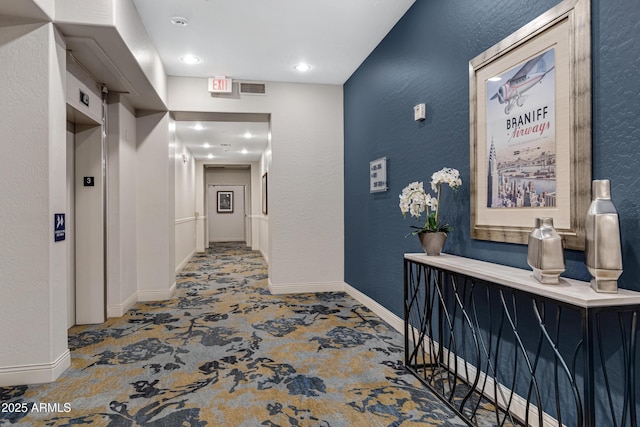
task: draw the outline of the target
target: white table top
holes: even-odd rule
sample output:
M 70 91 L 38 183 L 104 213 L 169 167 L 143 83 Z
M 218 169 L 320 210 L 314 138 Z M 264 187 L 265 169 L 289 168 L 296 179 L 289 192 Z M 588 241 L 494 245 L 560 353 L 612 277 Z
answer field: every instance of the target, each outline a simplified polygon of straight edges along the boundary
M 439 256 L 428 256 L 423 253 L 408 253 L 403 256 L 411 261 L 444 269 L 523 291 L 586 308 L 625 305 L 640 305 L 640 292 L 618 289 L 618 293 L 597 293 L 590 287 L 590 283 L 561 277 L 558 284 L 542 284 L 535 279 L 531 270 L 525 270 L 493 263 L 486 262 L 444 253 Z

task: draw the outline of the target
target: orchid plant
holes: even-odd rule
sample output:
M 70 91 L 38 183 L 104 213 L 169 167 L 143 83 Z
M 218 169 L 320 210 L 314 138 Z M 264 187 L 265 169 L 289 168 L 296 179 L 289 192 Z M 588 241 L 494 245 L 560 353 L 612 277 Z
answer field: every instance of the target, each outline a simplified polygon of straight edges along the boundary
M 422 213 L 426 211 L 426 221 L 423 227 L 411 226 L 417 230 L 409 234 L 417 234 L 423 232 L 448 232 L 452 230 L 451 225 L 440 222 L 440 197 L 442 188 L 442 184 L 446 184 L 455 191 L 463 184 L 458 170 L 446 167 L 434 173 L 431 178 L 431 189 L 436 193 L 436 197 L 432 196 L 424 190 L 423 182 L 413 182 L 403 189 L 399 197 L 400 201 L 399 206 L 405 218 L 407 213 L 414 217 L 419 219 Z

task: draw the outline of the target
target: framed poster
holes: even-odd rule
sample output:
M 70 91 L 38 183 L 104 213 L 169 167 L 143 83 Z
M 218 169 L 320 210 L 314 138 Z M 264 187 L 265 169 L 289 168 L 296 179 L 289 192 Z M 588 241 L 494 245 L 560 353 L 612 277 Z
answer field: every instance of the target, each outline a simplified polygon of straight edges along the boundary
M 262 176 L 262 211 L 263 215 L 267 215 L 268 213 L 268 199 L 267 195 L 268 177 L 268 172 L 265 172 Z
M 217 191 L 217 213 L 233 213 L 233 199 L 234 191 Z
M 565 248 L 584 250 L 584 222 L 590 199 L 591 171 L 591 113 L 590 4 L 588 0 L 566 0 L 469 62 L 470 63 L 471 237 L 477 239 L 526 244 L 537 217 L 553 217 L 555 229 L 562 235 Z

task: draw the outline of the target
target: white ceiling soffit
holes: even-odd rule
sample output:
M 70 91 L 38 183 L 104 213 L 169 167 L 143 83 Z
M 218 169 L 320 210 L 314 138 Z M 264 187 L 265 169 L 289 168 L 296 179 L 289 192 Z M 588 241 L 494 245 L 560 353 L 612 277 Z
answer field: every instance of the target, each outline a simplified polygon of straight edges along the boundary
M 194 158 L 211 164 L 230 163 L 246 163 L 259 161 L 268 144 L 270 126 L 268 114 L 192 113 L 188 112 L 175 112 L 171 114 L 176 121 L 176 138 L 190 151 Z
M 272 0 L 266 1 L 244 0 L 133 0 L 142 20 L 157 48 L 168 76 L 209 77 L 221 75 L 241 80 L 276 81 L 310 83 L 343 84 L 411 6 L 415 0 Z M 202 61 L 194 65 L 182 64 L 179 59 L 186 54 L 198 56 Z M 311 65 L 311 70 L 301 74 L 292 67 L 301 61 Z M 180 26 L 170 23 L 173 17 L 182 17 L 188 20 L 188 26 Z
M 65 37 L 68 49 L 79 64 L 101 84 L 105 84 L 110 91 L 123 92 L 134 107 L 141 110 L 166 110 L 166 75 L 153 42 L 146 32 L 133 4 L 125 1 L 118 2 L 114 0 L 102 1 L 92 7 L 78 8 L 75 2 L 64 0 L 56 0 L 56 11 L 55 24 Z

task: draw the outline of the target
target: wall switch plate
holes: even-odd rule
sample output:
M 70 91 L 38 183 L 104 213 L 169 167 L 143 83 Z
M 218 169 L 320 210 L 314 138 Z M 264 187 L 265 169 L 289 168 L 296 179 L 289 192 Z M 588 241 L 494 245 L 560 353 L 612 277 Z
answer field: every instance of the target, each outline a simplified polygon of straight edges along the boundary
M 426 107 L 425 103 L 422 103 L 415 106 L 414 107 L 414 120 L 416 121 L 420 121 L 425 120 L 426 116 Z

